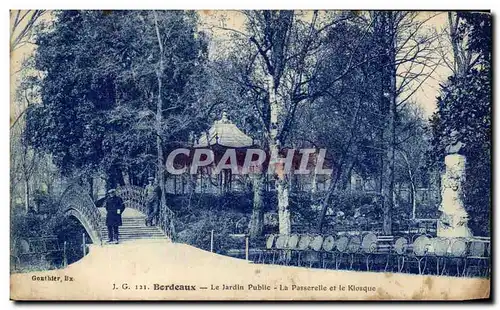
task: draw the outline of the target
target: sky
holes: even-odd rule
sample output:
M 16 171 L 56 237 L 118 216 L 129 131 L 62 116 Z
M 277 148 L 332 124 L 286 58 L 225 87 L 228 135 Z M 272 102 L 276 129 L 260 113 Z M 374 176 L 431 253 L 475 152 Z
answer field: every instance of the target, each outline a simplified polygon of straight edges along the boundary
M 434 72 L 426 81 L 415 93 L 412 97 L 413 101 L 420 107 L 425 117 L 430 117 L 436 108 L 436 97 L 439 93 L 440 83 L 444 82 L 451 73 L 449 69 L 444 66 L 440 66 Z M 198 11 L 200 18 L 200 29 L 212 29 L 213 33 L 214 45 L 227 37 L 220 31 L 213 30 L 213 26 L 220 26 L 223 22 L 225 27 L 244 31 L 244 18 L 241 13 L 234 11 L 218 11 L 203 10 Z M 22 108 L 15 104 L 13 96 L 20 76 L 18 71 L 22 68 L 22 61 L 33 53 L 36 47 L 33 45 L 27 44 L 16 50 L 11 54 L 11 116 L 11 122 Z M 447 26 L 447 15 L 445 11 L 426 22 L 426 26 L 440 31 Z M 429 14 L 435 14 L 432 12 L 423 12 L 421 17 L 424 18 Z M 52 15 L 46 14 L 43 20 L 49 20 Z
M 421 106 L 425 115 L 430 116 L 436 109 L 437 105 L 436 98 L 439 94 L 440 85 L 438 84 L 445 82 L 452 73 L 450 69 L 443 65 L 438 67 L 431 76 L 422 86 L 415 94 L 415 100 L 418 105 Z M 448 27 L 448 16 L 447 12 L 442 12 L 427 22 L 428 26 L 434 28 L 439 31 L 441 31 L 447 27 Z M 453 57 L 450 53 L 449 58 Z M 434 12 L 430 12 L 430 14 L 434 14 Z
M 428 119 L 435 111 L 437 106 L 436 102 L 436 98 L 439 94 L 440 84 L 447 80 L 451 74 L 451 70 L 444 65 L 440 65 L 436 69 L 425 81 L 412 96 L 411 99 L 420 107 L 424 117 Z M 225 28 L 229 28 L 244 32 L 244 17 L 240 12 L 234 11 L 218 11 L 204 10 L 199 12 L 201 29 L 212 31 L 212 36 L 216 39 L 214 42 L 227 40 L 223 30 L 218 30 L 213 28 L 223 24 Z M 436 30 L 438 32 L 442 32 L 448 25 L 448 21 L 447 12 L 422 12 L 419 16 L 423 21 L 432 16 L 434 16 L 426 22 L 422 31 Z M 448 42 L 441 42 L 446 45 Z

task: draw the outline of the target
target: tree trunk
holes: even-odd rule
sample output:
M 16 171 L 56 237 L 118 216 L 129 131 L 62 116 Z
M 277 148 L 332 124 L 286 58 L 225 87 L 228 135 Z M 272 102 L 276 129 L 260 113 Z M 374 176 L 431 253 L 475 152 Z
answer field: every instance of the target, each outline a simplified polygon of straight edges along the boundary
M 91 196 L 94 201 L 96 200 L 96 196 L 94 192 L 94 185 L 93 178 L 94 177 L 90 176 L 87 179 L 88 184 L 89 182 L 89 192 Z
M 458 31 L 459 21 L 457 14 L 458 13 L 448 12 L 448 18 L 450 34 L 451 42 L 452 47 L 454 56 L 454 65 L 455 75 L 460 76 L 464 74 L 465 70 L 464 66 L 466 65 L 463 60 L 463 56 L 461 52 L 460 45 L 460 38 L 457 32 Z
M 125 180 L 123 176 L 123 173 L 121 169 L 117 167 L 116 170 L 117 185 L 120 186 L 124 186 L 125 184 Z
M 411 186 L 411 195 L 412 213 L 412 219 L 415 219 L 416 217 L 416 209 L 417 205 L 416 200 L 416 188 L 414 183 L 413 180 L 410 182 Z
M 173 182 L 174 194 L 177 194 L 177 176 L 175 175 L 171 176 L 173 177 Z
M 274 174 L 277 194 L 278 206 L 279 233 L 285 235 L 289 235 L 291 232 L 291 223 L 289 207 L 289 189 L 290 191 L 289 183 L 287 179 L 287 175 L 283 171 L 279 172 L 274 171 Z M 274 151 L 277 155 L 279 149 L 276 139 L 272 139 L 270 145 L 271 153 L 272 155 Z
M 396 85 L 395 48 L 394 19 L 393 12 L 386 12 L 388 21 L 387 23 L 388 27 L 387 47 L 388 52 L 387 65 L 387 74 L 389 84 L 385 94 L 387 98 L 389 107 L 388 112 L 388 121 L 387 128 L 389 134 L 387 148 L 387 173 L 384 179 L 383 198 L 384 196 L 383 209 L 383 234 L 392 235 L 392 215 L 394 204 L 394 180 L 395 158 L 396 134 L 395 130 L 396 106 Z
M 264 222 L 264 214 L 263 210 L 264 206 L 264 195 L 265 189 L 264 174 L 256 174 L 253 178 L 253 205 L 251 218 L 249 224 L 249 235 L 251 239 L 261 236 L 263 232 Z
M 321 209 L 320 217 L 318 223 L 317 232 L 321 234 L 324 222 L 324 221 L 328 207 L 328 204 L 332 195 L 333 195 L 336 190 L 339 179 L 340 181 L 341 170 L 341 166 L 338 166 L 336 170 L 336 175 L 334 181 L 330 183 L 327 193 L 325 197 L 322 202 Z
M 121 186 L 125 185 L 122 171 L 117 166 L 113 164 L 109 169 L 107 172 L 106 189 L 106 190 L 118 188 L 116 187 Z M 81 185 L 82 181 L 80 178 L 80 183 Z
M 400 152 L 407 166 L 410 183 L 411 190 L 410 193 L 412 209 L 412 219 L 416 219 L 416 187 L 414 177 L 409 160 L 405 153 L 402 151 Z
M 160 58 L 158 68 L 156 73 L 157 77 L 158 87 L 157 106 L 156 115 L 156 122 L 155 127 L 156 133 L 157 155 L 157 173 L 159 184 L 161 191 L 161 208 L 166 205 L 166 199 L 164 165 L 164 160 L 162 144 L 161 137 L 162 132 L 161 128 L 163 119 L 162 116 L 163 107 L 162 94 L 162 80 L 164 69 L 164 55 L 163 48 L 158 21 L 157 15 L 156 11 L 153 11 L 155 27 L 158 43 L 160 54 Z
M 287 179 L 285 171 L 276 171 L 276 165 L 270 169 L 273 169 L 273 175 L 275 179 L 278 203 L 279 232 L 280 234 L 289 235 L 291 232 L 291 224 L 289 206 L 289 183 Z M 280 108 L 285 105 L 278 103 L 278 98 L 275 93 L 277 93 L 273 77 L 269 74 L 268 79 L 269 98 L 271 109 L 271 120 L 270 122 L 271 126 L 268 144 L 270 150 L 271 156 L 275 156 L 279 158 L 280 143 L 278 140 L 278 116 Z
M 29 152 L 28 148 L 24 142 L 22 145 L 23 154 L 22 165 L 22 170 L 24 186 L 24 196 L 25 212 L 28 213 L 30 209 L 30 191 L 29 184 L 30 176 L 30 172 L 28 161 Z
M 314 197 L 317 192 L 317 175 L 314 170 L 311 174 L 312 175 L 311 188 L 311 196 L 313 196 Z
M 128 185 L 138 185 L 136 184 L 135 175 L 134 177 L 131 171 L 131 169 L 127 169 L 128 183 Z
M 277 188 L 278 208 L 279 226 L 279 230 L 280 234 L 289 235 L 291 232 L 291 223 L 289 205 L 289 185 L 287 181 L 283 178 L 279 178 L 277 181 Z
M 181 176 L 181 192 L 184 196 L 185 192 L 185 182 L 186 184 L 184 176 Z
M 354 167 L 355 162 L 353 160 L 349 166 L 347 172 L 341 183 L 341 188 L 345 190 L 345 189 L 349 189 L 349 191 L 352 191 L 352 174 Z M 358 187 L 356 187 L 354 189 L 356 192 L 357 188 Z M 357 179 L 356 181 L 356 186 L 357 186 Z
M 30 194 L 29 183 L 29 179 L 26 175 L 24 178 L 24 191 L 25 209 L 26 213 L 28 213 L 30 209 Z
M 196 177 L 192 174 L 189 173 L 188 177 L 189 183 L 189 194 L 193 194 L 196 193 L 197 181 L 197 177 Z

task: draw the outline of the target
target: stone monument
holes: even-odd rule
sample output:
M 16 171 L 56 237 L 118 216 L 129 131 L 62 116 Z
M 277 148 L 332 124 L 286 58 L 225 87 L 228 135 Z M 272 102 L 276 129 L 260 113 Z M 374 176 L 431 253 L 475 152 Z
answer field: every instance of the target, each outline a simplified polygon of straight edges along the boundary
M 466 157 L 459 153 L 463 146 L 460 141 L 446 148 L 447 153 L 445 160 L 446 172 L 442 175 L 441 184 L 441 196 L 442 200 L 439 209 L 441 216 L 438 221 L 437 226 L 437 236 L 449 238 L 464 237 L 472 237 L 472 233 L 468 227 L 468 214 L 465 209 L 464 202 L 464 186 L 466 178 Z

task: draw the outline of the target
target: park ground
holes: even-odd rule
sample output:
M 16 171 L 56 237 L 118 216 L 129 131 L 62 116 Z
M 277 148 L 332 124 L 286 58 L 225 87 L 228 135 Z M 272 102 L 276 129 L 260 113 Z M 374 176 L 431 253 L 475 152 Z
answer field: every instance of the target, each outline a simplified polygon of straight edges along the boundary
M 456 300 L 488 298 L 490 293 L 490 280 L 482 279 L 372 272 L 341 271 L 270 265 L 253 264 L 247 261 L 215 254 L 184 244 L 161 240 L 156 241 L 146 240 L 116 245 L 91 246 L 89 254 L 79 261 L 63 269 L 11 275 L 11 299 L 18 300 L 215 300 L 381 300 Z M 43 281 L 49 276 L 58 281 Z M 223 285 L 232 287 L 232 290 L 223 289 Z

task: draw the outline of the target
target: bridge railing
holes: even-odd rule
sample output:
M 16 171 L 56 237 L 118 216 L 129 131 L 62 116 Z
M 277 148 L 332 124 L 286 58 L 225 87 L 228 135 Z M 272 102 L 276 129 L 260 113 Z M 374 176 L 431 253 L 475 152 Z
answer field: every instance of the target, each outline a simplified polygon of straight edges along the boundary
M 145 191 L 142 187 L 131 185 L 125 185 L 127 186 L 122 186 L 117 189 L 117 195 L 123 199 L 126 208 L 127 207 L 133 208 L 138 210 L 146 215 L 148 214 Z M 173 241 L 175 237 L 175 227 L 174 222 L 175 218 L 175 214 L 166 204 L 162 204 L 160 208 L 158 216 L 159 220 L 157 224 L 168 237 Z
M 162 204 L 159 214 L 159 221 L 158 225 L 167 236 L 174 242 L 176 234 L 175 229 L 175 213 L 164 204 Z
M 141 212 L 147 215 L 148 213 L 145 194 L 143 188 L 137 186 L 131 185 L 122 186 L 117 188 L 117 195 L 122 199 L 124 203 L 126 208 L 131 208 L 136 209 Z

